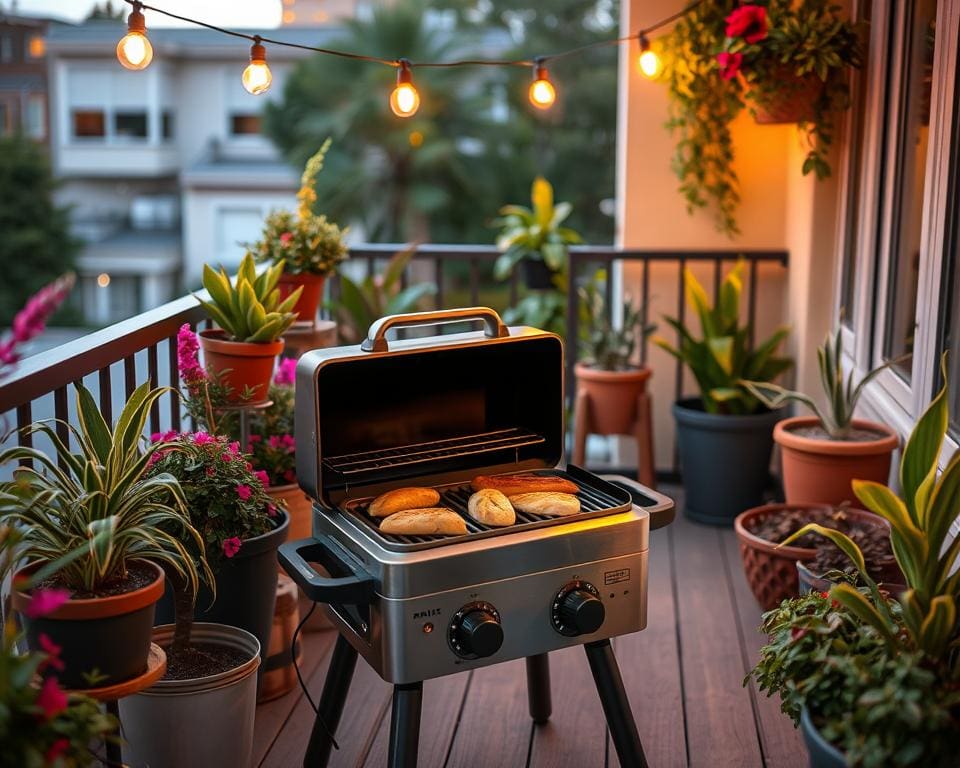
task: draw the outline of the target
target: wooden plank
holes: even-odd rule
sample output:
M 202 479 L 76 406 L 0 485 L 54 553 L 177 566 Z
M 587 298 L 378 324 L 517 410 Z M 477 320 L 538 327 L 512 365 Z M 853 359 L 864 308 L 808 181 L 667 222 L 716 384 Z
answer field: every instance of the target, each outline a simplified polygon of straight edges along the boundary
M 442 766 L 450 749 L 458 723 L 465 696 L 468 690 L 471 673 L 461 673 L 424 682 L 418 762 L 420 766 Z M 391 711 L 392 707 L 388 707 L 379 727 L 365 762 L 369 768 L 382 768 L 387 765 Z
M 250 765 L 259 765 L 277 738 L 294 709 L 303 696 L 302 689 L 298 685 L 286 695 L 258 706 L 256 712 L 253 753 Z M 325 669 L 336 635 L 333 630 L 328 631 L 301 633 L 303 657 L 300 667 L 304 679 L 309 681 L 319 669 Z
M 744 668 L 738 623 L 727 577 L 723 554 L 722 529 L 693 523 L 680 514 L 673 524 L 676 592 L 689 758 L 690 766 L 745 768 L 763 765 L 751 698 L 748 690 L 741 686 Z
M 749 688 L 754 701 L 764 761 L 767 766 L 779 768 L 802 768 L 808 764 L 807 752 L 800 732 L 786 715 L 781 713 L 779 697 L 770 697 L 757 691 L 752 681 Z M 732 531 L 723 531 L 724 552 L 734 599 L 746 656 L 744 660 L 744 675 L 759 659 L 759 651 L 766 641 L 766 636 L 759 631 L 762 611 L 751 592 L 744 573 L 736 537 Z
M 526 766 L 533 725 L 527 710 L 525 662 L 521 659 L 508 662 L 475 670 L 472 675 L 470 687 L 447 763 L 450 767 L 483 766 Z
M 550 664 L 553 713 L 548 723 L 534 727 L 529 766 L 533 768 L 566 768 L 571 765 L 580 768 L 603 768 L 605 764 L 606 724 L 589 667 L 583 648 L 579 646 L 550 653 Z
M 617 638 L 614 642 L 614 648 L 648 762 L 652 766 L 665 768 L 687 766 L 687 756 L 680 659 L 677 630 L 677 615 L 673 585 L 672 540 L 673 526 L 651 533 L 649 550 L 647 628 L 641 632 Z M 611 743 L 608 758 L 609 766 L 620 766 L 615 751 Z

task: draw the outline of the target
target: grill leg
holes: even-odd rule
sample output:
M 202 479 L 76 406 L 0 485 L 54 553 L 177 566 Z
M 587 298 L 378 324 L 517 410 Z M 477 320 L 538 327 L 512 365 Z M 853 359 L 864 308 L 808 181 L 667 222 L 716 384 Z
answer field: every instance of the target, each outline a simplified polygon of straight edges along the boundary
M 415 768 L 417 764 L 422 697 L 422 682 L 394 686 L 388 761 L 389 768 Z
M 527 687 L 530 716 L 536 724 L 543 724 L 549 720 L 552 710 L 549 670 L 549 660 L 547 652 L 526 658 Z
M 609 640 L 602 640 L 584 646 L 614 745 L 622 768 L 646 768 L 647 764 L 637 729 L 623 684 L 620 672 Z
M 304 758 L 304 768 L 325 768 L 328 762 L 332 745 L 331 737 L 336 731 L 343 709 L 357 660 L 357 652 L 342 635 L 338 636 L 332 655 L 318 707 L 318 712 Z

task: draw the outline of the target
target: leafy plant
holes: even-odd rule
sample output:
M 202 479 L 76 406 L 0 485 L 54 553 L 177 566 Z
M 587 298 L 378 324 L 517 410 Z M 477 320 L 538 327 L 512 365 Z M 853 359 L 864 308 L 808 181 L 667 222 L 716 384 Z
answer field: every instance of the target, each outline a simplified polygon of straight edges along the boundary
M 33 447 L 19 446 L 0 452 L 0 464 L 23 460 L 33 462 L 14 469 L 14 479 L 0 485 L 0 512 L 7 523 L 16 527 L 23 533 L 13 562 L 58 563 L 57 580 L 71 590 L 94 591 L 124 578 L 131 559 L 155 560 L 187 581 L 196 590 L 199 569 L 207 570 L 202 539 L 186 518 L 185 496 L 175 477 L 163 473 L 146 475 L 157 446 L 142 446 L 142 435 L 151 406 L 170 388 L 151 389 L 145 382 L 132 393 L 113 428 L 106 423 L 88 389 L 77 383 L 76 409 L 79 427 L 57 420 L 36 422 L 25 429 L 28 434 L 42 434 L 54 445 L 56 459 Z M 55 424 L 69 431 L 79 451 L 74 453 L 56 432 Z M 196 544 L 191 553 L 184 542 Z
M 506 309 L 503 314 L 505 324 L 530 326 L 563 336 L 566 330 L 566 296 L 562 289 L 530 291 L 513 306 Z M 554 277 L 554 282 L 566 286 L 566 275 Z
M 634 308 L 632 298 L 628 297 L 623 304 L 623 317 L 619 327 L 615 327 L 606 305 L 600 286 L 604 281 L 604 274 L 602 270 L 594 278 L 578 289 L 578 294 L 585 312 L 584 335 L 581 343 L 583 350 L 583 359 L 597 368 L 609 371 L 625 370 L 630 368 L 637 340 L 645 338 L 656 330 L 656 325 L 644 323 L 644 306 Z
M 287 485 L 296 482 L 294 429 L 295 425 L 295 374 L 296 360 L 288 358 L 281 361 L 269 390 L 269 395 L 272 405 L 256 413 L 251 421 L 249 439 L 246 449 L 254 468 L 266 472 L 269 486 Z
M 392 256 L 382 273 L 378 275 L 369 274 L 360 282 L 356 282 L 346 275 L 340 275 L 340 298 L 332 307 L 339 322 L 339 332 L 344 343 L 360 343 L 374 321 L 386 315 L 399 314 L 415 311 L 423 298 L 436 292 L 436 285 L 421 283 L 401 288 L 400 281 L 403 273 L 416 251 L 416 247 L 412 246 Z
M 258 263 L 267 262 L 275 264 L 283 263 L 283 270 L 290 274 L 310 274 L 322 276 L 332 274 L 340 263 L 347 258 L 348 249 L 344 240 L 347 230 L 343 230 L 324 215 L 315 215 L 314 210 L 317 200 L 316 185 L 317 176 L 323 167 L 324 159 L 332 141 L 328 138 L 321 147 L 306 163 L 297 197 L 299 204 L 296 213 L 284 210 L 273 211 L 268 215 L 260 240 L 249 247 Z
M 565 270 L 569 245 L 583 243 L 582 237 L 575 231 L 562 225 L 572 211 L 572 206 L 569 202 L 554 203 L 553 186 L 545 179 L 538 176 L 533 182 L 531 190 L 531 208 L 518 205 L 505 205 L 499 211 L 501 217 L 493 223 L 502 228 L 497 240 L 497 248 L 503 252 L 494 265 L 494 275 L 497 280 L 506 280 L 517 264 L 524 259 L 541 260 L 553 273 Z
M 749 414 L 757 410 L 761 402 L 743 384 L 744 380 L 771 380 L 790 368 L 794 362 L 789 358 L 777 356 L 776 352 L 790 331 L 785 327 L 778 328 L 770 337 L 753 349 L 750 344 L 751 327 L 740 325 L 740 301 L 745 262 L 741 259 L 727 274 L 721 283 L 715 305 L 711 306 L 705 291 L 690 269 L 685 267 L 684 284 L 686 303 L 699 316 L 702 338 L 695 338 L 690 331 L 675 318 L 663 318 L 679 335 L 679 345 L 675 347 L 661 337 L 654 337 L 653 342 L 688 366 L 698 383 L 705 410 L 710 413 Z
M 871 370 L 854 387 L 854 371 L 849 371 L 845 377 L 842 362 L 842 335 L 839 327 L 827 335 L 817 351 L 821 382 L 828 402 L 828 410 L 822 410 L 813 398 L 801 392 L 789 390 L 773 383 L 758 381 L 744 381 L 743 385 L 768 408 L 778 408 L 791 401 L 799 402 L 811 409 L 831 438 L 835 440 L 844 440 L 849 434 L 856 406 L 865 386 L 885 369 L 897 361 L 889 361 Z
M 303 288 L 298 286 L 282 303 L 277 285 L 285 265 L 282 259 L 257 275 L 252 254 L 247 253 L 242 260 L 234 284 L 222 268 L 217 272 L 205 263 L 203 271 L 203 285 L 210 295 L 210 301 L 198 300 L 210 316 L 233 340 L 242 342 L 267 343 L 275 341 L 298 317 L 294 310 Z

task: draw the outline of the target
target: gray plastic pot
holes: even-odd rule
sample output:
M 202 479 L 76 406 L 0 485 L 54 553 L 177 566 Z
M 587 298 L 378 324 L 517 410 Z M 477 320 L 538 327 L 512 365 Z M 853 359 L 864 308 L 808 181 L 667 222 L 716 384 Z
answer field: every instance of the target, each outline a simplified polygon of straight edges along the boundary
M 252 754 L 257 688 L 257 670 L 260 664 L 260 646 L 257 638 L 245 630 L 220 624 L 198 623 L 193 626 L 191 641 L 230 646 L 242 651 L 249 660 L 238 667 L 216 675 L 186 680 L 162 680 L 142 692 L 120 700 L 120 715 L 124 740 L 124 763 L 134 768 L 210 768 L 214 766 L 249 766 Z M 169 645 L 173 635 L 173 624 L 154 628 L 154 642 L 162 646 Z
M 677 401 L 672 408 L 676 423 L 681 468 L 685 492 L 685 512 L 691 519 L 710 524 L 731 526 L 737 515 L 747 509 L 761 505 L 769 479 L 769 468 L 773 446 L 773 427 L 784 415 L 782 411 L 766 411 L 749 415 L 710 414 L 704 411 L 699 397 Z
M 810 768 L 846 768 L 847 762 L 843 754 L 834 746 L 824 739 L 813 723 L 808 708 L 803 708 L 801 715 L 801 728 L 806 746 L 809 752 Z

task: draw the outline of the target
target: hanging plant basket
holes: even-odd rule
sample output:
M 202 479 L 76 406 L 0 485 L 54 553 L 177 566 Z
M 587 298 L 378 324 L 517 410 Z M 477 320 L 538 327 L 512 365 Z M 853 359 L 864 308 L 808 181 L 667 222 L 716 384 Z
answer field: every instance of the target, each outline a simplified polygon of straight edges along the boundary
M 813 72 L 799 77 L 789 66 L 784 65 L 772 69 L 765 80 L 770 84 L 768 88 L 760 89 L 754 84 L 747 85 L 748 96 L 754 105 L 753 112 L 756 123 L 763 125 L 774 124 L 790 124 L 813 121 L 816 113 L 816 104 L 823 92 L 824 82 Z

